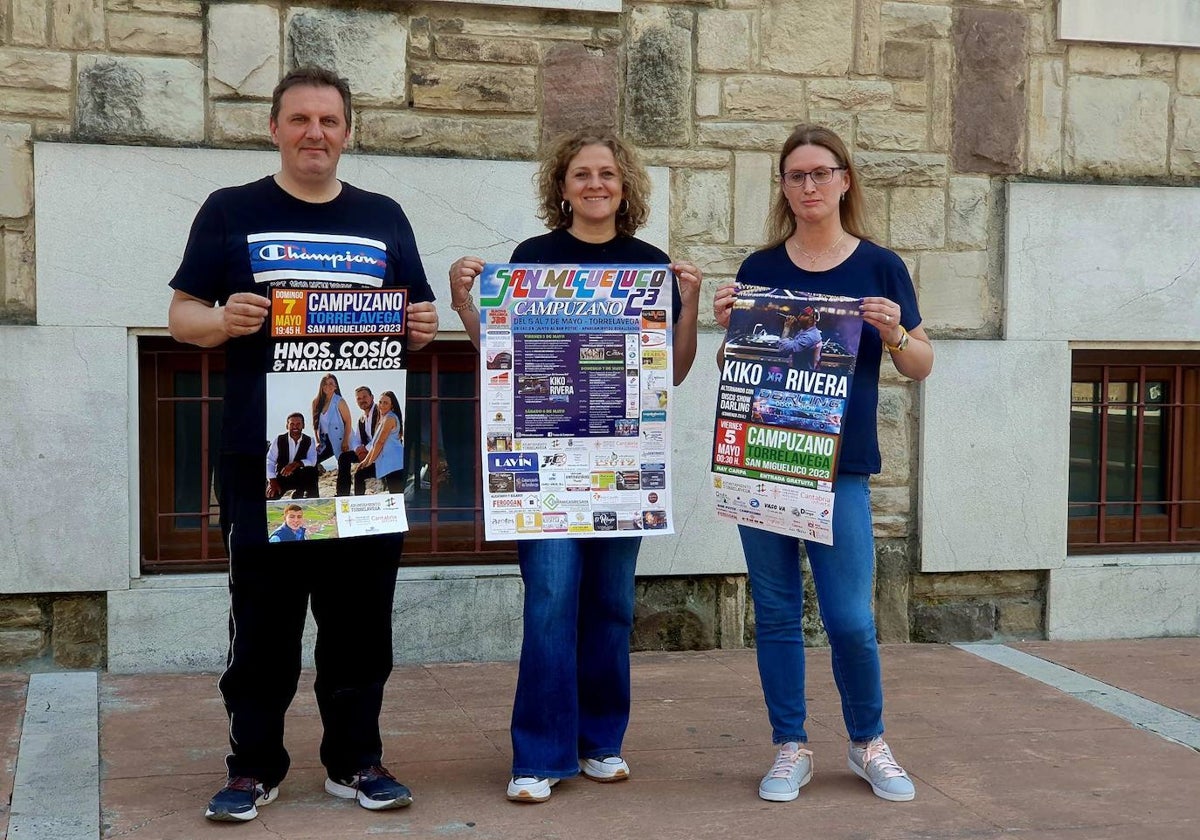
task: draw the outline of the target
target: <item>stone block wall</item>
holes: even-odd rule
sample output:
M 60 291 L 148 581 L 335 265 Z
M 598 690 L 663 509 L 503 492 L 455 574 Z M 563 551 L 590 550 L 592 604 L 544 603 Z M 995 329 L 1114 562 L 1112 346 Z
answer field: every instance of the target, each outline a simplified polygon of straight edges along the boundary
M 302 62 L 327 63 L 349 78 L 356 94 L 354 148 L 376 154 L 529 160 L 558 131 L 587 122 L 615 124 L 639 147 L 646 162 L 671 168 L 672 213 L 669 251 L 704 268 L 708 296 L 761 241 L 778 147 L 796 122 L 827 123 L 849 141 L 866 190 L 874 238 L 901 253 L 917 282 L 926 327 L 935 338 L 999 339 L 1002 331 L 1003 183 L 1012 177 L 1190 183 L 1200 174 L 1200 51 L 1068 43 L 1057 39 L 1055 0 L 668 0 L 624 3 L 622 13 L 563 12 L 457 3 L 203 2 L 199 0 L 0 0 L 0 324 L 36 323 L 32 141 L 265 148 L 270 91 L 283 70 Z M 1036 633 L 1043 580 L 970 577 L 971 595 L 943 591 L 919 570 L 913 489 L 918 475 L 916 388 L 886 367 L 879 411 L 885 470 L 874 484 L 881 632 L 887 640 L 955 637 L 948 604 L 993 603 L 992 634 Z M 727 616 L 686 628 L 645 630 L 650 637 L 718 639 L 737 622 Z M 24 628 L 29 649 L 49 642 Z M 660 610 L 649 587 L 643 609 Z M 705 298 L 701 327 L 712 329 Z
M 0 666 L 43 663 L 51 667 L 70 669 L 94 669 L 104 667 L 106 660 L 105 640 L 106 612 L 104 595 L 95 593 L 48 596 L 0 596 Z

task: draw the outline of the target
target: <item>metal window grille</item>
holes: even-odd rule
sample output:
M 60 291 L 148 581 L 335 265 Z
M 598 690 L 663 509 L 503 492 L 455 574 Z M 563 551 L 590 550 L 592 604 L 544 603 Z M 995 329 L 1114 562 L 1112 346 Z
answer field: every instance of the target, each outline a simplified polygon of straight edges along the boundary
M 186 346 L 165 337 L 139 338 L 140 494 L 141 569 L 144 573 L 217 571 L 228 567 L 220 535 L 216 469 L 224 395 L 224 351 Z M 435 350 L 411 355 L 405 416 L 406 465 L 409 479 L 405 500 L 410 524 L 401 561 L 403 565 L 505 563 L 515 561 L 515 543 L 484 541 L 479 435 L 478 361 L 475 349 L 465 342 L 438 342 Z
M 1200 352 L 1136 352 L 1076 351 L 1073 358 L 1068 526 L 1069 553 L 1119 551 L 1200 550 Z

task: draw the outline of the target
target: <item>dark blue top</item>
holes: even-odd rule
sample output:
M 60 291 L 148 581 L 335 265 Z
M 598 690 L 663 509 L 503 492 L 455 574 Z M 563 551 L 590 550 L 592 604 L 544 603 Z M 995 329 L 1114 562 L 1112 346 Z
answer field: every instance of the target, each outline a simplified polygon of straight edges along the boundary
M 309 203 L 293 197 L 269 176 L 249 184 L 217 190 L 208 197 L 195 218 L 180 266 L 169 286 L 201 300 L 222 304 L 235 292 L 252 292 L 268 297 L 274 284 L 309 288 L 409 287 L 412 303 L 435 299 L 419 257 L 410 223 L 397 202 L 387 196 L 365 191 L 343 182 L 340 194 L 328 203 Z M 265 378 L 271 364 L 268 323 L 256 334 L 225 341 L 227 386 L 223 420 L 222 449 L 227 452 L 261 455 L 267 448 Z
M 306 527 L 302 526 L 295 531 L 285 524 L 281 524 L 269 537 L 269 542 L 304 541 L 306 533 Z
M 669 264 L 671 261 L 667 254 L 658 248 L 634 237 L 620 235 L 604 243 L 590 243 L 579 239 L 562 227 L 540 236 L 530 238 L 517 245 L 510 259 L 512 263 L 583 265 L 646 265 Z M 672 294 L 673 320 L 678 321 L 682 304 L 677 281 L 672 274 Z
M 896 254 L 869 241 L 863 240 L 843 263 L 827 271 L 813 272 L 798 268 L 788 256 L 784 244 L 749 255 L 738 271 L 737 282 L 744 284 L 858 298 L 873 296 L 889 298 L 901 308 L 901 324 L 910 331 L 922 323 L 915 292 L 907 267 Z M 884 347 L 878 330 L 864 322 L 848 404 L 843 420 L 842 445 L 839 460 L 839 472 L 873 474 L 881 471 L 877 426 L 878 380 Z

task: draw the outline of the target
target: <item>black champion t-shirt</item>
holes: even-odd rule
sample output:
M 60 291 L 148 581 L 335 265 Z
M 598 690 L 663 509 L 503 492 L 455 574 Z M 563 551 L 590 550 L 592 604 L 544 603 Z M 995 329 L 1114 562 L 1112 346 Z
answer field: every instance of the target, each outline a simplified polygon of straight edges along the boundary
M 435 300 L 421 263 L 410 223 L 397 201 L 344 183 L 338 197 L 326 203 L 309 203 L 289 195 L 269 176 L 249 184 L 219 190 L 211 194 L 197 213 L 179 269 L 169 284 L 172 288 L 202 300 L 223 305 L 233 293 L 250 292 L 269 297 L 272 286 L 315 288 L 373 288 L 408 287 L 412 303 Z M 271 362 L 268 324 L 256 334 L 226 341 L 227 362 L 222 441 L 224 452 L 260 455 L 266 450 L 266 376 Z

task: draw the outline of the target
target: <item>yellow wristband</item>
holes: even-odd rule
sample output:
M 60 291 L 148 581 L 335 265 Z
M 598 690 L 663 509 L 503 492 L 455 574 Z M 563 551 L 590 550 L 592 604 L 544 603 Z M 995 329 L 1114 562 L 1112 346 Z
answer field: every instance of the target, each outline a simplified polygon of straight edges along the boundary
M 894 345 L 888 344 L 885 340 L 884 345 L 887 350 L 892 353 L 902 352 L 907 348 L 909 341 L 909 335 L 906 329 L 901 325 L 900 329 L 902 333 L 900 340 Z

